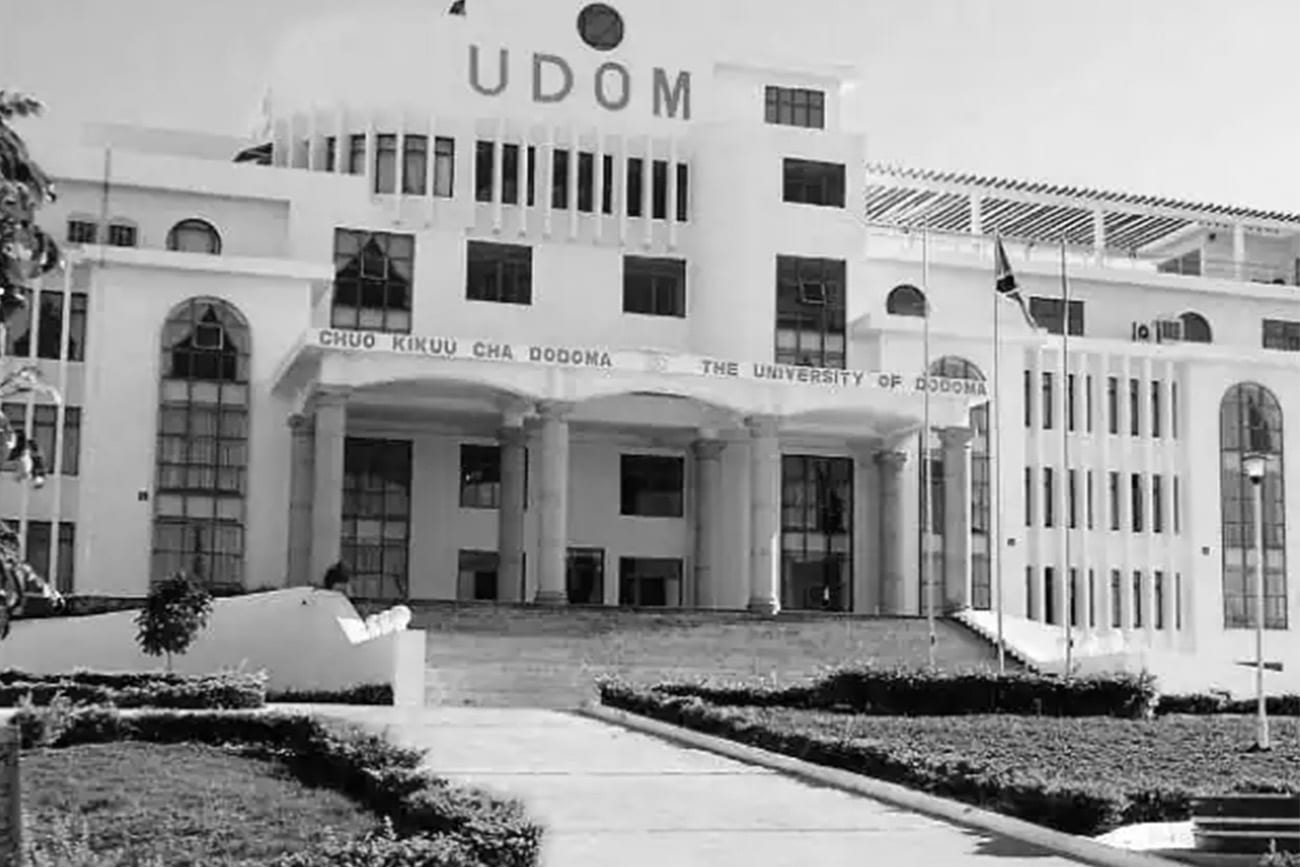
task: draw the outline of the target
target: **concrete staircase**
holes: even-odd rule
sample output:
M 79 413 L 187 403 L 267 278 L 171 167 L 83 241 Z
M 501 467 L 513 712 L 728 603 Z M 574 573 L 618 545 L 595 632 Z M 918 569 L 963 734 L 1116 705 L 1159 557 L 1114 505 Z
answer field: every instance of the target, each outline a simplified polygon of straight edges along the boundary
M 413 612 L 412 628 L 427 629 L 429 662 L 425 699 L 431 705 L 572 708 L 595 696 L 595 681 L 608 674 L 643 683 L 711 677 L 738 679 L 773 678 L 783 681 L 800 680 L 849 663 L 926 665 L 929 629 L 924 619 L 790 613 L 767 619 L 740 612 L 639 610 L 596 607 L 549 608 L 509 604 L 436 602 L 408 604 Z M 938 665 L 945 668 L 996 665 L 996 651 L 987 640 L 961 624 L 941 618 L 936 624 Z

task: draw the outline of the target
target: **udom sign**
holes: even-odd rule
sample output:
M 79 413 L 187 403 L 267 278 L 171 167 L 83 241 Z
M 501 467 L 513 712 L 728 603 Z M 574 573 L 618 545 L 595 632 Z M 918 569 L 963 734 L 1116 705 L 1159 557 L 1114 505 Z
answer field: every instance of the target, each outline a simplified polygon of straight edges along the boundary
M 589 80 L 580 83 L 570 62 L 559 55 L 533 52 L 526 67 L 530 74 L 532 102 L 543 104 L 556 104 L 568 100 L 579 86 L 593 98 L 595 104 L 608 111 L 618 112 L 628 108 L 637 90 L 632 73 L 625 65 L 613 60 L 605 61 L 595 68 Z M 660 67 L 654 67 L 651 74 L 652 111 L 654 116 L 687 121 L 691 116 L 691 75 L 686 71 L 671 73 Z M 513 68 L 510 51 L 504 47 L 497 50 L 494 63 L 490 52 L 485 52 L 477 45 L 469 45 L 469 85 L 483 96 L 501 96 L 509 90 Z
M 778 383 L 799 386 L 882 390 L 903 393 L 929 393 L 981 402 L 989 397 L 983 381 L 909 375 L 893 372 L 821 368 L 757 362 L 739 362 L 699 356 L 634 350 L 508 342 L 440 336 L 426 336 L 321 328 L 308 333 L 307 345 L 327 350 L 380 355 L 416 356 L 433 359 L 534 365 L 600 371 L 704 377 Z

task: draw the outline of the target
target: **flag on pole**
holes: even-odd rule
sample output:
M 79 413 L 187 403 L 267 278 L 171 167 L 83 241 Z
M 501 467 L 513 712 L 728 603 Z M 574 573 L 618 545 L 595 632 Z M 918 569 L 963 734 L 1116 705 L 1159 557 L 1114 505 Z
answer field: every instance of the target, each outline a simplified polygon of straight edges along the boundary
M 465 16 L 465 4 L 466 0 L 454 0 L 447 12 L 450 15 L 454 15 Z
M 1037 331 L 1040 327 L 1031 313 L 1027 302 L 1020 290 L 1002 242 L 999 237 L 995 243 L 995 288 L 999 297 L 1009 299 L 1016 303 L 1030 328 Z

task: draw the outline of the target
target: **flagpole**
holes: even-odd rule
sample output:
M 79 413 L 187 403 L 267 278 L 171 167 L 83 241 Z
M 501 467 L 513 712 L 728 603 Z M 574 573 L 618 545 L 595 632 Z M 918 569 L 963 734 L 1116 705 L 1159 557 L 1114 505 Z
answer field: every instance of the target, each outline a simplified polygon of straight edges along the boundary
M 990 409 L 993 442 L 992 497 L 994 505 L 989 550 L 990 569 L 996 582 L 996 614 L 998 669 L 1000 676 L 1006 673 L 1006 659 L 1004 633 L 1004 584 L 1001 565 L 1002 559 L 1002 512 L 1001 407 L 999 398 L 1000 380 L 1000 337 L 999 330 L 1000 308 L 1000 293 L 996 290 L 991 294 L 993 307 L 992 338 L 992 389 Z M 995 235 L 994 260 L 995 286 L 998 274 L 997 247 L 1001 239 Z
M 928 569 L 929 561 L 929 542 L 931 535 L 932 510 L 930 494 L 932 464 L 930 458 L 930 391 L 928 387 L 930 374 L 930 271 L 928 226 L 922 229 L 922 286 L 924 305 L 923 334 L 923 373 L 927 386 L 923 393 L 922 466 L 922 489 L 921 493 L 922 513 L 921 549 L 919 553 L 921 582 L 926 594 L 928 637 L 928 659 L 930 668 L 934 669 L 936 662 L 936 637 L 934 584 L 932 570 Z
M 1065 584 L 1065 613 L 1062 619 L 1065 636 L 1065 676 L 1067 680 L 1071 677 L 1073 640 L 1072 618 L 1075 610 L 1076 597 L 1070 557 L 1070 538 L 1072 507 L 1077 505 L 1077 493 L 1071 484 L 1069 438 L 1070 421 L 1074 413 L 1074 395 L 1069 386 L 1069 312 L 1070 296 L 1066 268 L 1066 240 L 1063 234 L 1060 241 L 1060 268 L 1062 299 L 1062 314 L 1061 385 L 1067 405 L 1065 418 L 1061 420 L 1063 469 L 1067 500 L 1064 521 L 1063 565 Z

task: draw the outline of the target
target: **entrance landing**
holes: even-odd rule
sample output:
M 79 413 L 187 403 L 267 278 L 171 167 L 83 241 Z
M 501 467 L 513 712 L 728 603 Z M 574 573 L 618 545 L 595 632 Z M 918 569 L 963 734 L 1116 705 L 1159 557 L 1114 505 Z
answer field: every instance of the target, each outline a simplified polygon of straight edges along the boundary
M 928 660 L 928 627 L 924 618 L 886 617 L 791 613 L 771 619 L 738 612 L 639 610 L 597 607 L 549 608 L 519 604 L 449 603 L 408 603 L 413 610 L 411 628 L 427 629 L 427 706 L 574 708 L 595 698 L 595 681 L 606 675 L 642 683 L 706 678 L 797 680 L 822 674 L 829 667 L 859 664 L 924 666 Z M 959 623 L 941 618 L 936 623 L 936 660 L 941 668 L 996 667 L 996 652 L 991 644 Z

